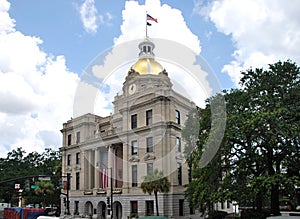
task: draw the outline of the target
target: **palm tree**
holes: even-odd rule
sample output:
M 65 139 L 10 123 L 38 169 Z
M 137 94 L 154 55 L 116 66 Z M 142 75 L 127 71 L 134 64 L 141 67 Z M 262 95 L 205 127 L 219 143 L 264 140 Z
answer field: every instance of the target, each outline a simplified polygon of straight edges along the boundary
M 160 192 L 165 193 L 169 192 L 170 186 L 171 185 L 167 177 L 163 177 L 163 172 L 156 169 L 152 171 L 151 171 L 144 177 L 144 181 L 142 182 L 141 187 L 144 193 L 148 193 L 150 196 L 153 192 L 155 196 L 156 208 L 157 216 L 159 216 L 158 206 L 158 202 L 157 193 Z

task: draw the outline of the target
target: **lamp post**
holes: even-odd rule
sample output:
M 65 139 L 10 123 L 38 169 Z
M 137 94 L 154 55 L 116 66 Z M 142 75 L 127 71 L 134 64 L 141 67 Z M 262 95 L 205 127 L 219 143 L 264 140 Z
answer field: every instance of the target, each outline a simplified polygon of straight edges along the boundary
M 111 201 L 111 218 L 113 218 L 113 168 L 111 167 L 109 168 L 111 172 L 111 176 L 110 180 L 111 188 L 110 190 L 111 194 L 110 193 L 111 199 L 110 197 Z
M 70 174 L 67 174 L 67 195 L 66 196 L 67 200 L 66 203 L 67 201 L 66 205 L 67 211 L 67 215 L 70 215 L 70 208 L 69 203 L 70 205 L 69 197 L 70 183 L 70 176 L 71 178 Z

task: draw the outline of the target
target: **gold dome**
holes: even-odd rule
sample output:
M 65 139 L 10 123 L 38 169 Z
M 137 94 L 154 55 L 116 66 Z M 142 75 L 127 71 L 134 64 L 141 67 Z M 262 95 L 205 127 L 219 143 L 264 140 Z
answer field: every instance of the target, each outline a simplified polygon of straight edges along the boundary
M 161 64 L 154 60 L 154 58 L 140 58 L 132 67 L 133 70 L 137 72 L 141 75 L 148 74 L 153 74 L 157 75 L 158 74 L 164 70 Z

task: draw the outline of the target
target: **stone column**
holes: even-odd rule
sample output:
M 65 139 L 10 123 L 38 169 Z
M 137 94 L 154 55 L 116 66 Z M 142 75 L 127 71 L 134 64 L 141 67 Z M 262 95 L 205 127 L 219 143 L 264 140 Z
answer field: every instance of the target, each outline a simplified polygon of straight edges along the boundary
M 100 153 L 99 148 L 96 148 L 95 151 L 95 160 L 94 164 L 95 170 L 95 180 L 94 184 L 96 189 L 99 189 L 100 185 L 99 184 L 100 173 L 99 175 L 100 167 L 100 161 L 99 157 Z
M 87 162 L 87 156 L 88 154 L 86 150 L 85 149 L 82 153 L 82 164 L 81 164 L 83 175 L 82 179 L 83 181 L 82 186 L 83 184 L 82 189 L 87 189 L 88 187 L 87 188 L 88 184 L 88 177 L 89 179 L 88 175 Z
M 110 184 L 112 183 L 111 182 L 110 178 L 113 177 L 113 180 L 112 181 L 114 181 L 114 172 L 113 174 L 114 166 L 114 152 L 113 145 L 108 145 L 108 167 L 109 175 L 108 173 L 109 179 L 109 184 L 108 182 L 109 187 L 114 186 Z
M 129 176 L 130 176 L 129 172 L 130 168 L 129 169 L 128 153 L 128 147 L 126 143 L 123 143 L 123 159 L 122 157 L 123 161 L 123 180 L 122 178 L 123 182 L 123 192 L 124 190 L 124 189 L 129 187 Z M 128 189 L 127 192 L 128 194 Z

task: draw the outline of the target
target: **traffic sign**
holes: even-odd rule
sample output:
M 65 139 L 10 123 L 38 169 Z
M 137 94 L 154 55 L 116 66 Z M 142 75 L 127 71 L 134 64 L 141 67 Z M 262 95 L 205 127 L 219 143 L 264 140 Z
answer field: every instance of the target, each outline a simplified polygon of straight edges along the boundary
M 20 189 L 20 184 L 15 184 L 15 189 Z
M 31 185 L 31 188 L 34 189 L 38 189 L 40 187 L 37 185 Z

